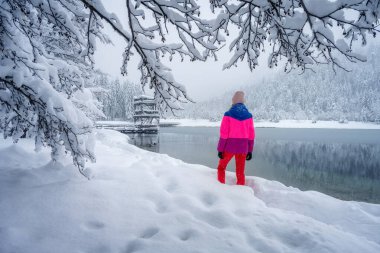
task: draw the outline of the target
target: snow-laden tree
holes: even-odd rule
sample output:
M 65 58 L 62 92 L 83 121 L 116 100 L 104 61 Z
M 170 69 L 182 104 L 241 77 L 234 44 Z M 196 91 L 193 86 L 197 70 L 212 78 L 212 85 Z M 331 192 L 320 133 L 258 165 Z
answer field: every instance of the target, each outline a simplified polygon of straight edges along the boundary
M 200 7 L 194 0 L 186 1 L 161 0 L 149 1 L 141 1 L 127 0 L 125 6 L 127 14 L 127 24 L 124 28 L 115 15 L 109 14 L 99 6 L 98 1 L 83 0 L 87 7 L 109 23 L 115 31 L 119 33 L 126 41 L 126 47 L 123 56 L 122 75 L 127 74 L 128 63 L 132 55 L 138 55 L 140 62 L 137 66 L 141 73 L 141 84 L 154 90 L 155 97 L 158 101 L 161 109 L 166 110 L 181 109 L 180 102 L 186 102 L 190 100 L 187 94 L 184 86 L 175 81 L 168 67 L 163 64 L 161 58 L 167 56 L 171 60 L 176 53 L 182 60 L 186 57 L 192 61 L 198 60 L 205 61 L 208 57 L 212 55 L 216 57 L 215 53 L 218 49 L 214 42 L 220 42 L 224 39 L 218 33 L 214 20 L 208 20 L 200 18 Z
M 336 55 L 344 55 L 349 62 L 364 59 L 353 51 L 353 43 L 359 39 L 365 45 L 368 34 L 375 36 L 378 29 L 380 7 L 379 0 L 213 0 L 206 6 L 205 1 L 185 0 L 125 0 L 126 22 L 120 22 L 120 17 L 106 11 L 100 0 L 1 0 L 0 15 L 0 78 L 1 128 L 5 135 L 17 139 L 21 136 L 36 137 L 36 143 L 51 146 L 55 156 L 63 148 L 72 154 L 76 165 L 83 169 L 85 159 L 94 159 L 87 137 L 92 128 L 92 123 L 83 111 L 95 110 L 92 103 L 83 101 L 88 95 L 83 87 L 84 80 L 88 77 L 93 60 L 92 55 L 96 49 L 95 38 L 108 43 L 108 38 L 101 33 L 102 21 L 109 24 L 125 40 L 126 44 L 121 72 L 127 74 L 128 63 L 133 54 L 142 59 L 137 67 L 141 72 L 141 83 L 154 90 L 154 94 L 162 109 L 179 109 L 179 103 L 190 100 L 184 86 L 175 81 L 168 67 L 163 64 L 161 58 L 166 56 L 170 59 L 175 55 L 187 59 L 205 61 L 210 57 L 217 58 L 216 53 L 225 42 L 224 35 L 233 35 L 232 41 L 229 46 L 232 53 L 231 59 L 224 67 L 228 68 L 245 59 L 251 69 L 255 68 L 259 56 L 264 47 L 270 50 L 268 65 L 272 67 L 282 61 L 286 63 L 285 70 L 296 68 L 304 69 L 314 63 L 330 63 L 334 66 L 344 67 L 337 59 Z
M 225 14 L 223 28 L 228 32 L 229 23 L 239 27 L 238 35 L 230 45 L 230 50 L 234 50 L 234 55 L 224 67 L 228 68 L 236 64 L 238 60 L 246 59 L 252 71 L 258 63 L 257 59 L 265 48 L 271 52 L 268 61 L 269 67 L 277 66 L 278 62 L 282 59 L 286 62 L 285 71 L 289 71 L 294 68 L 304 69 L 314 63 L 330 63 L 334 66 L 345 68 L 336 56 L 343 55 L 349 61 L 354 62 L 358 60 L 362 61 L 365 59 L 352 50 L 353 43 L 358 40 L 365 46 L 368 34 L 374 37 L 378 31 L 380 8 L 380 0 L 239 0 L 235 1 L 225 0 L 211 0 L 213 6 L 222 8 Z
M 113 120 L 129 120 L 133 119 L 134 109 L 134 97 L 144 94 L 142 88 L 140 84 L 134 83 L 127 81 L 120 81 L 119 78 L 113 78 L 109 75 L 99 70 L 95 70 L 89 82 L 85 86 L 89 88 L 92 92 L 96 98 L 98 105 L 102 110 L 105 116 L 100 119 Z M 97 118 L 98 120 L 101 118 Z
M 246 59 L 251 69 L 258 65 L 257 59 L 267 45 L 270 52 L 268 63 L 269 67 L 277 66 L 278 62 L 282 59 L 286 62 L 285 71 L 289 71 L 294 68 L 306 69 L 310 64 L 321 63 L 330 63 L 334 66 L 345 68 L 336 56 L 343 55 L 349 62 L 365 59 L 352 50 L 353 43 L 359 39 L 363 45 L 367 42 L 368 34 L 375 37 L 378 30 L 380 5 L 379 0 L 253 0 L 244 1 L 211 0 L 213 6 L 222 8 L 226 16 L 224 26 L 227 31 L 230 23 L 239 27 L 238 35 L 230 45 L 230 50 L 234 50 L 234 55 L 224 68 L 229 68 L 239 60 Z
M 233 35 L 229 47 L 232 54 L 230 61 L 225 64 L 223 68 L 229 68 L 241 60 L 246 60 L 252 71 L 258 65 L 258 58 L 265 47 L 270 53 L 268 60 L 269 67 L 277 66 L 279 62 L 285 62 L 285 72 L 297 68 L 304 70 L 315 64 L 330 64 L 334 67 L 346 68 L 338 59 L 343 55 L 349 62 L 364 61 L 364 57 L 353 51 L 353 46 L 356 41 L 366 45 L 368 35 L 375 37 L 378 31 L 380 7 L 380 0 L 211 0 L 209 5 L 203 1 L 187 0 L 125 0 L 127 23 L 124 28 L 115 16 L 107 13 L 95 0 L 82 0 L 92 11 L 111 25 L 126 41 L 122 73 L 127 75 L 127 68 L 131 55 L 138 55 L 141 61 L 138 67 L 141 72 L 141 83 L 152 88 L 163 109 L 179 109 L 179 104 L 174 102 L 190 100 L 184 87 L 175 81 L 168 68 L 162 63 L 161 58 L 168 54 L 170 60 L 176 53 L 183 59 L 187 57 L 192 61 L 198 60 L 205 61 L 211 56 L 217 59 L 217 52 L 225 42 L 224 35 Z
M 121 83 L 117 78 L 116 80 L 110 81 L 109 85 L 107 86 L 104 94 L 100 101 L 103 105 L 103 111 L 105 115 L 108 120 L 116 120 L 114 119 L 123 120 L 130 120 L 133 118 L 134 110 L 133 100 L 134 96 L 137 96 L 142 94 L 141 86 L 133 83 L 125 82 Z
M 95 114 L 101 114 L 93 103 L 91 94 L 88 89 L 83 89 L 84 81 L 91 72 L 92 57 L 95 47 L 94 38 L 97 37 L 104 41 L 109 40 L 98 31 L 102 26 L 98 17 L 85 9 L 83 3 L 71 0 L 48 1 L 34 0 L 7 0 L 1 1 L 0 14 L 0 114 L 0 129 L 5 137 L 11 137 L 16 141 L 23 136 L 35 139 L 37 150 L 42 145 L 51 147 L 53 160 L 64 151 L 71 153 L 75 165 L 79 167 L 82 173 L 86 159 L 95 160 L 94 156 L 91 138 L 93 124 L 89 116 Z

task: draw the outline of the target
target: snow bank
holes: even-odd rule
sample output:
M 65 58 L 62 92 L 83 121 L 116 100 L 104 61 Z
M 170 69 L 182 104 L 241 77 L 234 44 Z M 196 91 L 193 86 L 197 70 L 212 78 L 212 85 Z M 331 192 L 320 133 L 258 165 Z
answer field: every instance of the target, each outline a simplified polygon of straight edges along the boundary
M 54 163 L 50 162 L 49 150 L 33 153 L 33 143 L 23 140 L 17 145 L 5 140 L 0 141 L 0 252 L 47 253 L 87 252 L 96 253 L 119 252 L 127 253 L 138 252 L 205 252 L 319 252 L 355 252 L 367 253 L 380 252 L 380 205 L 343 201 L 315 192 L 303 192 L 279 183 L 249 176 L 246 187 L 233 185 L 235 179 L 232 173 L 227 174 L 228 185 L 219 184 L 215 178 L 215 170 L 199 165 L 191 165 L 165 155 L 148 152 L 128 144 L 126 136 L 112 130 L 98 130 L 97 135 L 97 163 L 89 166 L 86 171 L 91 181 L 80 175 L 67 158 Z
M 380 124 L 369 123 L 363 122 L 353 122 L 341 123 L 334 121 L 318 121 L 314 123 L 310 120 L 281 120 L 280 122 L 258 121 L 255 122 L 255 127 L 264 128 L 316 128 L 339 129 L 380 129 Z M 162 123 L 176 123 L 180 126 L 193 127 L 219 127 L 221 122 L 219 121 L 213 122 L 208 120 L 202 119 L 163 119 L 159 121 Z

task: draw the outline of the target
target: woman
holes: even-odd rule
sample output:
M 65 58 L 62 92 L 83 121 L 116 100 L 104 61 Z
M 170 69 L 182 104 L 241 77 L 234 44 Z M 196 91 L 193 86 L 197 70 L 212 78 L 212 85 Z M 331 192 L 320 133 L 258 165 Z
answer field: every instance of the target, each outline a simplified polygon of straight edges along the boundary
M 232 106 L 229 111 L 226 112 L 223 117 L 220 129 L 220 137 L 217 149 L 218 151 L 218 157 L 220 158 L 218 168 L 218 179 L 221 183 L 225 183 L 225 170 L 230 160 L 235 156 L 237 184 L 240 185 L 245 185 L 245 160 L 251 160 L 255 135 L 253 117 L 244 104 L 245 100 L 243 91 L 237 91 L 232 98 Z

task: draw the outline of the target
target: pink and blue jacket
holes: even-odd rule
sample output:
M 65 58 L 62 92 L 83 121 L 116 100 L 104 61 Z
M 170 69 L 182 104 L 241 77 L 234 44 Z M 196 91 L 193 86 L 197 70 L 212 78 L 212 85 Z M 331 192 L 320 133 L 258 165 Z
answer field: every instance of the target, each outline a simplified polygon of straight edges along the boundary
M 255 134 L 253 117 L 244 104 L 239 103 L 233 105 L 230 110 L 225 113 L 221 123 L 220 132 L 220 137 L 217 149 L 220 152 L 227 152 L 237 154 L 245 154 L 253 150 Z

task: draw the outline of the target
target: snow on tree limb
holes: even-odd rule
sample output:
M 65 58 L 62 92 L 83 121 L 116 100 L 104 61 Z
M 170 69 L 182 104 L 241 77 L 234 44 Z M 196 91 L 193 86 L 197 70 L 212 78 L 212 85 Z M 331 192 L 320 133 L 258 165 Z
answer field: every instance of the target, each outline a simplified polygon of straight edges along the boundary
M 62 152 L 69 152 L 73 158 L 74 164 L 83 172 L 86 160 L 95 161 L 91 139 L 93 124 L 84 110 L 92 110 L 89 114 L 101 115 L 96 107 L 92 106 L 91 97 L 86 91 L 83 86 L 90 72 L 95 45 L 95 36 L 106 42 L 108 38 L 99 32 L 102 26 L 100 21 L 85 11 L 83 5 L 71 0 L 52 0 L 44 1 L 34 0 L 20 1 L 8 0 L 2 2 L 0 10 L 0 109 L 0 129 L 5 138 L 12 137 L 16 143 L 20 137 L 35 138 L 36 149 L 42 146 L 47 146 L 51 147 L 53 159 L 57 159 Z M 83 101 L 84 97 L 90 101 Z
M 126 39 L 127 45 L 123 55 L 124 59 L 121 69 L 123 74 L 127 74 L 127 68 L 130 56 L 136 53 L 142 59 L 138 67 L 141 73 L 141 82 L 143 86 L 147 85 L 154 90 L 156 99 L 157 99 L 162 109 L 168 109 L 173 110 L 182 108 L 178 102 L 191 101 L 186 92 L 185 87 L 174 80 L 170 71 L 161 61 L 160 56 L 169 55 L 170 61 L 175 53 L 182 58 L 189 57 L 191 61 L 199 60 L 204 61 L 210 56 L 215 56 L 215 52 L 219 49 L 214 43 L 221 40 L 220 35 L 215 36 L 214 20 L 204 20 L 199 18 L 199 5 L 193 0 L 183 1 L 166 0 L 138 1 L 126 0 L 126 6 L 128 18 L 128 28 L 124 28 L 117 19 L 111 19 L 112 14 L 107 13 L 99 1 L 81 0 L 85 5 L 96 13 L 104 20 L 111 25 L 113 29 Z M 168 43 L 166 38 L 170 31 L 176 31 L 179 43 Z M 147 25 L 142 23 L 148 16 L 152 18 L 153 25 Z
M 362 44 L 366 43 L 366 34 L 370 33 L 375 36 L 378 29 L 379 0 L 337 0 L 333 1 L 325 0 L 320 1 L 310 0 L 211 0 L 211 6 L 215 16 L 206 20 L 200 17 L 200 5 L 192 0 L 181 1 L 171 0 L 126 0 L 126 8 L 129 22 L 127 29 L 123 28 L 117 18 L 112 18 L 113 14 L 108 14 L 98 1 L 82 0 L 85 4 L 113 27 L 120 34 L 127 40 L 127 46 L 124 53 L 124 63 L 122 67 L 122 73 L 127 75 L 127 67 L 130 56 L 136 53 L 141 57 L 140 67 L 142 84 L 154 89 L 156 97 L 166 108 L 175 109 L 180 108 L 177 102 L 183 98 L 189 100 L 184 87 L 174 81 L 168 69 L 163 65 L 159 56 L 168 54 L 170 60 L 174 54 L 179 54 L 181 58 L 188 57 L 193 61 L 197 60 L 206 61 L 210 55 L 217 59 L 216 51 L 220 48 L 216 45 L 224 42 L 223 32 L 229 36 L 229 25 L 237 26 L 240 30 L 230 45 L 233 55 L 223 68 L 229 68 L 237 65 L 237 61 L 246 59 L 251 70 L 257 66 L 260 54 L 268 44 L 271 50 L 268 61 L 268 67 L 277 66 L 281 58 L 286 60 L 285 72 L 297 68 L 304 70 L 314 64 L 330 64 L 345 69 L 338 59 L 337 55 L 344 55 L 346 59 L 353 62 L 366 59 L 352 51 L 352 42 L 362 38 Z M 169 32 L 177 34 L 176 40 L 181 44 L 170 44 L 166 42 Z M 152 16 L 153 24 L 148 26 L 142 22 Z M 341 33 L 340 37 L 335 35 L 337 31 Z
M 122 67 L 122 73 L 127 75 L 127 67 L 130 56 L 137 52 L 141 59 L 140 67 L 142 84 L 154 89 L 157 98 L 166 108 L 179 109 L 178 102 L 182 98 L 189 100 L 184 87 L 178 83 L 174 83 L 168 69 L 161 62 L 160 56 L 168 54 L 170 60 L 174 54 L 179 54 L 181 58 L 188 57 L 193 61 L 198 60 L 205 61 L 211 56 L 217 59 L 217 53 L 221 43 L 225 42 L 223 34 L 229 35 L 229 26 L 235 26 L 239 28 L 239 32 L 230 45 L 233 55 L 223 68 L 229 68 L 236 65 L 239 60 L 246 60 L 252 71 L 258 64 L 258 58 L 265 47 L 270 47 L 268 62 L 269 67 L 277 66 L 282 59 L 286 62 L 285 71 L 290 71 L 295 68 L 307 69 L 313 64 L 330 64 L 345 69 L 344 65 L 340 63 L 337 56 L 342 55 L 350 62 L 362 61 L 366 59 L 352 51 L 353 42 L 360 39 L 365 45 L 367 33 L 375 36 L 378 31 L 379 17 L 379 0 L 235 0 L 211 0 L 211 8 L 215 15 L 207 19 L 202 18 L 200 4 L 193 0 L 126 0 L 126 7 L 128 18 L 128 28 L 124 29 L 118 20 L 104 10 L 98 1 L 82 0 L 88 7 L 92 9 L 126 39 L 127 45 L 124 55 L 124 63 Z M 176 39 L 180 44 L 167 44 L 167 38 L 168 32 L 177 35 Z M 148 26 L 142 22 L 152 16 L 153 24 Z
M 305 69 L 312 64 L 331 64 L 344 69 L 343 65 L 337 60 L 337 55 L 343 55 L 348 60 L 353 62 L 366 60 L 359 55 L 352 52 L 352 43 L 360 39 L 365 45 L 367 33 L 375 37 L 378 31 L 380 6 L 379 0 L 252 0 L 227 1 L 223 0 L 212 0 L 211 3 L 214 9 L 220 9 L 229 16 L 225 19 L 226 27 L 230 24 L 237 26 L 240 30 L 237 37 L 229 47 L 234 53 L 231 59 L 223 68 L 228 68 L 237 64 L 238 60 L 246 59 L 252 71 L 257 65 L 257 59 L 267 42 L 271 48 L 271 52 L 268 61 L 269 68 L 277 65 L 282 58 L 286 61 L 285 72 L 297 68 Z

